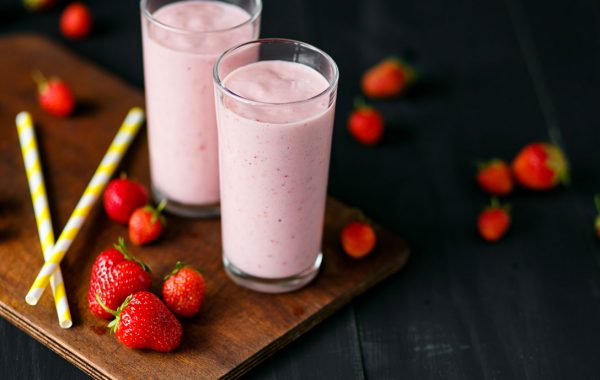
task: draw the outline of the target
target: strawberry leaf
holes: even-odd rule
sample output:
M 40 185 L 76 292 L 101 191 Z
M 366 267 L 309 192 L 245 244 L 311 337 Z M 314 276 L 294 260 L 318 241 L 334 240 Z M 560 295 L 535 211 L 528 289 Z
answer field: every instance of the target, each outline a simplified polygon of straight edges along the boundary
M 127 260 L 133 261 L 141 266 L 146 272 L 151 273 L 152 273 L 152 271 L 150 267 L 145 263 L 131 255 L 129 253 L 125 245 L 125 242 L 123 237 L 119 237 L 118 242 L 118 244 L 114 244 L 114 248 L 116 249 L 123 254 L 124 258 Z

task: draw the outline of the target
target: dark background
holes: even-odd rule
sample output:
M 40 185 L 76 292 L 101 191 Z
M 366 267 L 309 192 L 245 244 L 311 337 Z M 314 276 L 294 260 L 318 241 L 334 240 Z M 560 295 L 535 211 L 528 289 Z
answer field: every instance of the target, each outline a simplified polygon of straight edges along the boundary
M 254 370 L 249 378 L 387 379 L 392 378 L 423 379 L 591 379 L 600 377 L 600 247 L 593 234 L 593 193 L 600 190 L 600 130 L 596 111 L 600 108 L 600 3 L 594 0 L 547 1 L 543 0 L 429 0 L 425 1 L 377 0 L 265 0 L 261 36 L 302 39 L 327 51 L 338 63 L 341 74 L 329 188 L 331 194 L 365 211 L 368 215 L 407 238 L 414 253 L 407 268 L 372 290 Z M 487 199 L 473 184 L 474 161 L 495 156 L 510 159 L 527 142 L 548 138 L 548 128 L 557 128 L 572 165 L 572 186 L 540 195 L 520 190 L 509 197 L 515 219 L 510 233 L 498 244 L 486 244 L 478 238 L 475 228 L 476 214 Z M 57 28 L 59 7 L 45 14 L 24 14 L 16 0 L 0 0 L 0 35 L 33 30 L 53 38 L 141 89 L 143 85 L 138 1 L 89 1 L 98 26 L 90 39 L 74 43 L 61 38 Z M 389 122 L 383 144 L 371 149 L 356 144 L 346 132 L 345 123 L 363 70 L 389 54 L 403 56 L 417 66 L 423 78 L 405 99 L 376 103 Z M 35 378 L 54 379 L 85 378 L 83 373 L 5 321 L 0 319 L 0 378 Z

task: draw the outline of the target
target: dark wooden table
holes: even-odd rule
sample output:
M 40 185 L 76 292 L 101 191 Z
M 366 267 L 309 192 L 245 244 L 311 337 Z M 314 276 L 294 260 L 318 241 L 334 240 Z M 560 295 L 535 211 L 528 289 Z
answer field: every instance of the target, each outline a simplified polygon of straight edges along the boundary
M 250 378 L 439 379 L 485 379 L 596 379 L 600 371 L 600 245 L 593 235 L 593 194 L 600 191 L 600 130 L 597 119 L 600 96 L 600 3 L 589 0 L 556 1 L 526 0 L 459 1 L 426 1 L 366 0 L 360 1 L 266 0 L 261 36 L 291 37 L 313 43 L 330 53 L 340 66 L 341 74 L 329 193 L 359 208 L 408 239 L 415 255 L 406 270 L 382 284 L 252 372 Z M 495 246 L 481 242 L 473 226 L 479 208 L 487 201 L 472 182 L 475 160 L 495 156 L 510 158 L 526 142 L 548 138 L 549 129 L 558 130 L 572 165 L 572 186 L 540 195 L 518 190 L 510 199 L 515 214 L 512 232 Z M 96 33 L 83 42 L 63 41 L 57 31 L 57 10 L 42 14 L 23 14 L 15 0 L 0 2 L 0 34 L 34 30 L 55 38 L 135 85 L 143 86 L 138 1 L 89 1 L 97 21 Z M 358 146 L 345 131 L 345 120 L 357 91 L 361 71 L 382 57 L 395 54 L 406 57 L 419 66 L 424 80 L 405 100 L 379 104 L 390 124 L 384 143 L 373 150 Z M 0 378 L 68 379 L 85 377 L 81 372 L 6 322 L 0 320 Z

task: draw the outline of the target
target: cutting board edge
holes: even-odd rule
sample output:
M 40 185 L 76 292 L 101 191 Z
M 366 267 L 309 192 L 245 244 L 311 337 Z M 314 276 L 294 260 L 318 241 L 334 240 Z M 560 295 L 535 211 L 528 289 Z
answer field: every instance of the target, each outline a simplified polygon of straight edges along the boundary
M 296 328 L 292 329 L 269 344 L 263 350 L 258 352 L 220 378 L 220 379 L 225 380 L 237 379 L 256 367 L 273 355 L 305 334 L 348 304 L 353 300 L 397 273 L 406 266 L 411 255 L 410 249 L 407 243 L 402 238 L 402 247 L 398 250 L 400 259 L 392 266 L 384 268 L 378 277 L 365 281 L 355 288 L 335 298 L 328 304 L 321 309 L 319 313 L 315 313 L 310 317 L 300 323 Z M 346 206 L 343 202 L 329 196 L 329 198 Z
M 0 301 L 0 315 L 16 327 L 40 343 L 47 347 L 52 351 L 95 379 L 108 380 L 112 379 L 111 377 L 91 365 L 83 358 L 65 346 L 57 342 L 52 336 L 45 334 L 32 323 L 29 323 L 26 319 L 22 318 L 10 307 L 4 303 Z
M 296 327 L 272 342 L 262 350 L 258 352 L 224 375 L 219 378 L 225 380 L 237 379 L 253 369 L 286 346 L 290 344 L 330 317 L 337 311 L 349 304 L 352 300 L 368 291 L 374 286 L 384 281 L 405 267 L 410 257 L 410 249 L 403 239 L 403 245 L 399 251 L 399 259 L 394 265 L 384 269 L 379 277 L 375 278 L 371 281 L 365 281 L 351 291 L 345 293 L 337 298 L 321 309 L 320 313 L 316 313 L 302 322 Z M 45 335 L 25 319 L 20 317 L 13 309 L 0 301 L 0 315 L 12 324 L 54 352 L 60 357 L 65 359 L 88 375 L 95 379 L 104 380 L 111 380 L 116 378 L 95 367 L 94 367 L 73 351 L 60 344 L 49 335 Z M 344 203 L 336 199 L 337 202 Z

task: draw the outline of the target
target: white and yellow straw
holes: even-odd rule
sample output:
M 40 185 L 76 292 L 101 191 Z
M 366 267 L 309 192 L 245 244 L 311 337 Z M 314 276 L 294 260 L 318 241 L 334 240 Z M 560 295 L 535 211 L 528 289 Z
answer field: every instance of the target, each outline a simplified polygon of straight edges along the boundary
M 32 119 L 29 113 L 25 112 L 20 112 L 16 118 L 16 124 L 27 177 L 40 241 L 45 261 L 49 258 L 54 244 L 54 236 L 45 187 L 34 129 Z M 58 267 L 50 279 L 50 283 L 54 298 L 59 324 L 63 328 L 70 328 L 72 325 L 72 321 L 61 270 Z
M 119 164 L 124 154 L 140 128 L 144 118 L 144 112 L 139 108 L 135 107 L 130 110 L 114 139 L 69 219 L 53 249 L 51 255 L 45 262 L 28 293 L 25 298 L 26 302 L 31 305 L 36 305 L 49 282 L 51 276 L 56 270 L 86 219 L 96 201 Z

